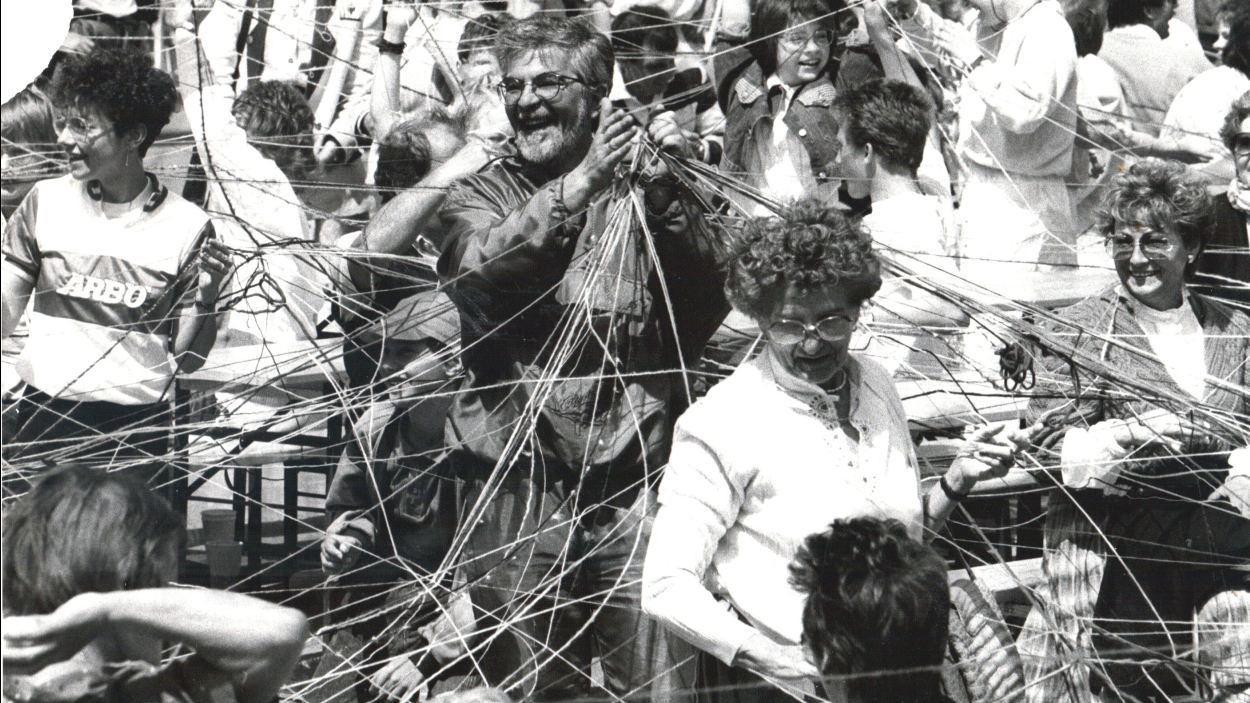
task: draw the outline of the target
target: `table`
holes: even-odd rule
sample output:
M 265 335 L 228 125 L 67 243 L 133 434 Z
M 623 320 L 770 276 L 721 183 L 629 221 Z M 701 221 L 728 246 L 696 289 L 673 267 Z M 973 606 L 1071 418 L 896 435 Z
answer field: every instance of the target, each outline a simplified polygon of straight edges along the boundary
M 333 339 L 298 343 L 231 345 L 215 348 L 203 369 L 177 378 L 177 426 L 189 427 L 189 402 L 193 392 L 242 396 L 253 393 L 266 393 L 274 410 L 267 418 L 241 422 L 230 419 L 194 428 L 194 434 L 202 438 L 237 441 L 237 445 L 192 479 L 192 455 L 188 432 L 176 432 L 176 453 L 186 459 L 174 488 L 174 506 L 185 515 L 193 495 L 223 469 L 234 469 L 236 490 L 230 501 L 236 512 L 236 532 L 243 535 L 250 567 L 258 565 L 263 547 L 263 496 L 260 475 L 249 475 L 243 464 L 256 462 L 244 456 L 248 449 L 264 442 L 277 442 L 286 450 L 279 458 L 284 465 L 283 548 L 288 555 L 297 548 L 299 527 L 298 514 L 300 497 L 325 497 L 300 491 L 299 474 L 311 471 L 328 475 L 343 441 L 343 408 L 331 401 L 336 388 L 346 381 L 341 340 Z M 314 457 L 310 466 L 288 465 L 287 459 L 307 460 L 309 453 Z M 304 405 L 313 401 L 319 408 L 310 412 Z M 222 499 L 200 498 L 213 503 Z

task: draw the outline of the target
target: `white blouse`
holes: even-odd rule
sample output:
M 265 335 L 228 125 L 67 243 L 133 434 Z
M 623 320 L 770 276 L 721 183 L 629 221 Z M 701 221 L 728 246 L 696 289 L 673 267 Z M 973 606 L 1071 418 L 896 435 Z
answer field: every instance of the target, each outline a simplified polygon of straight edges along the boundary
M 858 445 L 849 439 L 829 410 L 833 405 L 820 388 L 777 371 L 767 352 L 741 366 L 679 418 L 670 461 L 659 489 L 660 508 L 654 524 L 644 569 L 643 608 L 680 636 L 729 665 L 745 640 L 758 631 L 782 644 L 798 645 L 801 637 L 804 596 L 789 585 L 790 564 L 807 536 L 824 531 L 834 519 L 867 516 L 899 519 L 916 539 L 922 535 L 923 513 L 918 468 L 903 407 L 888 373 L 875 361 L 852 355 L 848 385 L 852 390 L 850 421 L 860 435 Z M 747 619 L 744 623 L 725 602 Z

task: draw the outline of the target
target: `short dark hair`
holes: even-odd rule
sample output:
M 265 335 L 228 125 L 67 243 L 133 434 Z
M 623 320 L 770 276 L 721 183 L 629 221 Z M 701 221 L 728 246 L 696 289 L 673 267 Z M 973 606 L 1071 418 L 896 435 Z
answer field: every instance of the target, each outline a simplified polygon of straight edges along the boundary
M 776 71 L 776 49 L 781 35 L 790 27 L 808 22 L 816 28 L 830 30 L 837 38 L 843 34 L 843 23 L 854 17 L 843 0 L 759 0 L 752 18 L 749 45 L 756 61 L 765 77 Z M 830 65 L 837 61 L 836 47 L 831 47 Z
M 97 48 L 86 54 L 71 54 L 58 64 L 50 88 L 53 102 L 59 109 L 94 110 L 111 121 L 116 135 L 142 126 L 146 132 L 145 140 L 139 147 L 140 154 L 144 154 L 168 123 L 176 105 L 177 93 L 175 83 L 170 75 L 153 67 L 152 57 L 146 53 L 131 49 Z
M 876 676 L 855 676 L 847 679 L 847 689 L 853 693 L 852 699 L 872 703 L 936 700 L 949 632 L 950 598 L 946 564 L 933 548 L 910 538 L 901 522 L 891 519 L 858 518 L 834 521 L 828 531 L 807 537 L 791 567 L 791 584 L 807 596 L 803 611 L 803 640 L 825 677 L 881 672 Z
M 164 500 L 139 481 L 123 474 L 71 465 L 48 472 L 8 509 L 3 524 L 3 584 L 6 610 L 15 615 L 51 613 L 74 596 L 87 592 L 106 592 L 162 586 L 162 559 L 180 542 L 184 522 Z
M 648 47 L 653 47 L 656 51 L 666 54 L 675 54 L 678 48 L 679 32 L 670 15 L 662 8 L 650 5 L 640 5 L 618 15 L 612 22 L 611 40 L 614 51 L 618 59 L 626 55 L 638 55 L 649 53 Z
M 1107 10 L 1108 28 L 1112 29 L 1139 24 L 1147 24 L 1149 20 L 1146 15 L 1147 10 L 1161 7 L 1167 0 L 1109 0 Z
M 837 113 L 846 123 L 849 136 L 856 146 L 872 145 L 875 152 L 889 165 L 906 169 L 914 175 L 923 158 L 925 145 L 932 123 L 931 104 L 926 95 L 919 88 L 897 81 L 873 79 L 843 92 L 836 96 L 834 106 Z
M 263 155 L 273 161 L 289 176 L 301 178 L 312 170 L 315 161 L 313 136 L 315 121 L 313 112 L 302 90 L 293 83 L 282 81 L 260 81 L 250 86 L 236 97 L 232 110 L 234 118 L 247 134 L 250 143 Z
M 1221 61 L 1224 65 L 1234 69 L 1250 78 L 1250 4 L 1243 0 L 1225 0 L 1217 13 L 1229 26 L 1229 35 L 1228 42 L 1221 52 Z
M 387 202 L 399 191 L 416 186 L 431 170 L 431 147 L 428 132 L 433 129 L 445 129 L 461 137 L 463 126 L 446 109 L 436 104 L 429 104 L 417 115 L 396 125 L 378 141 L 377 165 L 374 180 L 375 186 L 381 191 L 382 199 Z
M 32 85 L 19 92 L 0 106 L 0 138 L 6 144 L 24 145 L 36 152 L 42 151 L 38 147 L 45 149 L 60 149 L 56 145 L 58 137 L 54 124 L 55 119 L 54 108 L 49 98 L 40 90 Z
M 546 15 L 535 15 L 511 23 L 498 34 L 497 53 L 501 67 L 506 71 L 513 61 L 522 55 L 531 52 L 543 53 L 554 50 L 568 52 L 571 56 L 571 69 L 581 79 L 588 83 L 592 94 L 601 99 L 610 91 L 615 62 L 611 42 L 605 35 L 598 31 L 584 18 L 563 18 Z
M 1247 91 L 1234 101 L 1226 117 L 1220 133 L 1221 138 L 1228 151 L 1232 151 L 1236 137 L 1241 132 L 1240 125 L 1250 114 L 1250 91 Z
M 788 290 L 793 287 L 803 292 L 836 286 L 844 289 L 851 303 L 858 304 L 870 299 L 881 287 L 880 263 L 873 250 L 871 237 L 859 223 L 849 218 L 838 205 L 829 205 L 806 198 L 783 209 L 778 217 L 751 218 L 741 229 L 734 244 L 736 254 L 731 261 L 726 279 L 726 291 L 734 307 L 756 320 L 767 320 L 781 305 Z
M 1096 214 L 1096 229 L 1105 237 L 1111 237 L 1121 224 L 1142 223 L 1163 230 L 1175 229 L 1181 236 L 1187 249 L 1199 249 L 1203 244 L 1212 216 L 1209 197 L 1204 183 L 1180 163 L 1152 157 L 1139 160 L 1112 180 L 1103 204 Z
M 485 14 L 473 19 L 469 19 L 457 43 L 457 55 L 461 63 L 467 62 L 472 54 L 481 51 L 494 51 L 495 41 L 502 29 L 511 21 L 511 17 L 501 12 L 494 12 Z
M 1073 33 L 1078 56 L 1096 55 L 1102 47 L 1107 23 L 1107 0 L 1063 0 L 1062 4 L 1066 19 Z

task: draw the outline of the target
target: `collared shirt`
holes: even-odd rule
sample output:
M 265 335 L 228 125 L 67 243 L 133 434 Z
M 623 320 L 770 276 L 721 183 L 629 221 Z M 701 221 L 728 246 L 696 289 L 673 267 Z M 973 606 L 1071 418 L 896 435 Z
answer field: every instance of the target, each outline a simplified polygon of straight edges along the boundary
M 660 509 L 653 530 L 644 570 L 644 608 L 691 643 L 729 665 L 743 643 L 758 630 L 780 644 L 795 645 L 801 640 L 803 595 L 789 585 L 789 566 L 806 536 L 825 530 L 834 519 L 864 516 L 897 518 L 918 538 L 922 535 L 923 511 L 917 464 L 903 407 L 888 373 L 874 361 L 853 354 L 848 381 L 851 392 L 850 423 L 859 433 L 858 443 L 849 438 L 831 409 L 837 404 L 822 390 L 777 368 L 767 351 L 738 368 L 678 420 L 672 455 L 659 490 Z M 730 602 L 746 622 L 729 610 L 717 597 Z

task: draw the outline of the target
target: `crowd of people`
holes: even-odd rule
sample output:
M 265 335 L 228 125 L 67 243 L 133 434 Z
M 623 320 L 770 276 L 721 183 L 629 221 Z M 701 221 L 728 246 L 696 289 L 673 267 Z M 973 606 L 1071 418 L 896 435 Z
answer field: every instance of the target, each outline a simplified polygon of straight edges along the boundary
M 290 682 L 310 634 L 305 614 L 249 595 L 176 586 L 188 522 L 159 495 L 188 468 L 176 456 L 203 427 L 180 408 L 179 380 L 251 353 L 249 374 L 302 348 L 329 366 L 347 438 L 334 447 L 318 547 L 332 607 L 318 614 L 323 675 L 292 700 L 809 700 L 934 703 L 964 696 L 945 675 L 958 610 L 940 550 L 947 520 L 981 487 L 1024 472 L 1045 491 L 1044 575 L 1014 643 L 971 663 L 990 679 L 1019 668 L 1025 682 L 1000 700 L 1145 701 L 1250 696 L 1250 2 L 1236 0 L 599 0 L 583 5 L 546 0 L 77 2 L 69 37 L 43 78 L 3 105 L 4 569 L 5 701 L 271 701 Z M 1025 402 L 1017 420 L 966 427 L 949 463 L 923 464 L 899 383 L 923 356 L 947 373 L 953 355 Z M 210 401 L 241 430 L 312 425 L 273 413 L 288 391 L 278 374 L 256 392 L 221 383 Z M 1074 304 L 1005 303 L 1025 278 L 1056 292 L 1098 273 L 1101 289 Z M 950 340 L 980 335 L 1006 347 L 985 359 Z M 174 144 L 192 154 L 173 168 L 158 153 Z M 1211 627 L 1233 639 L 1194 644 Z M 188 139 L 160 139 L 173 121 Z

